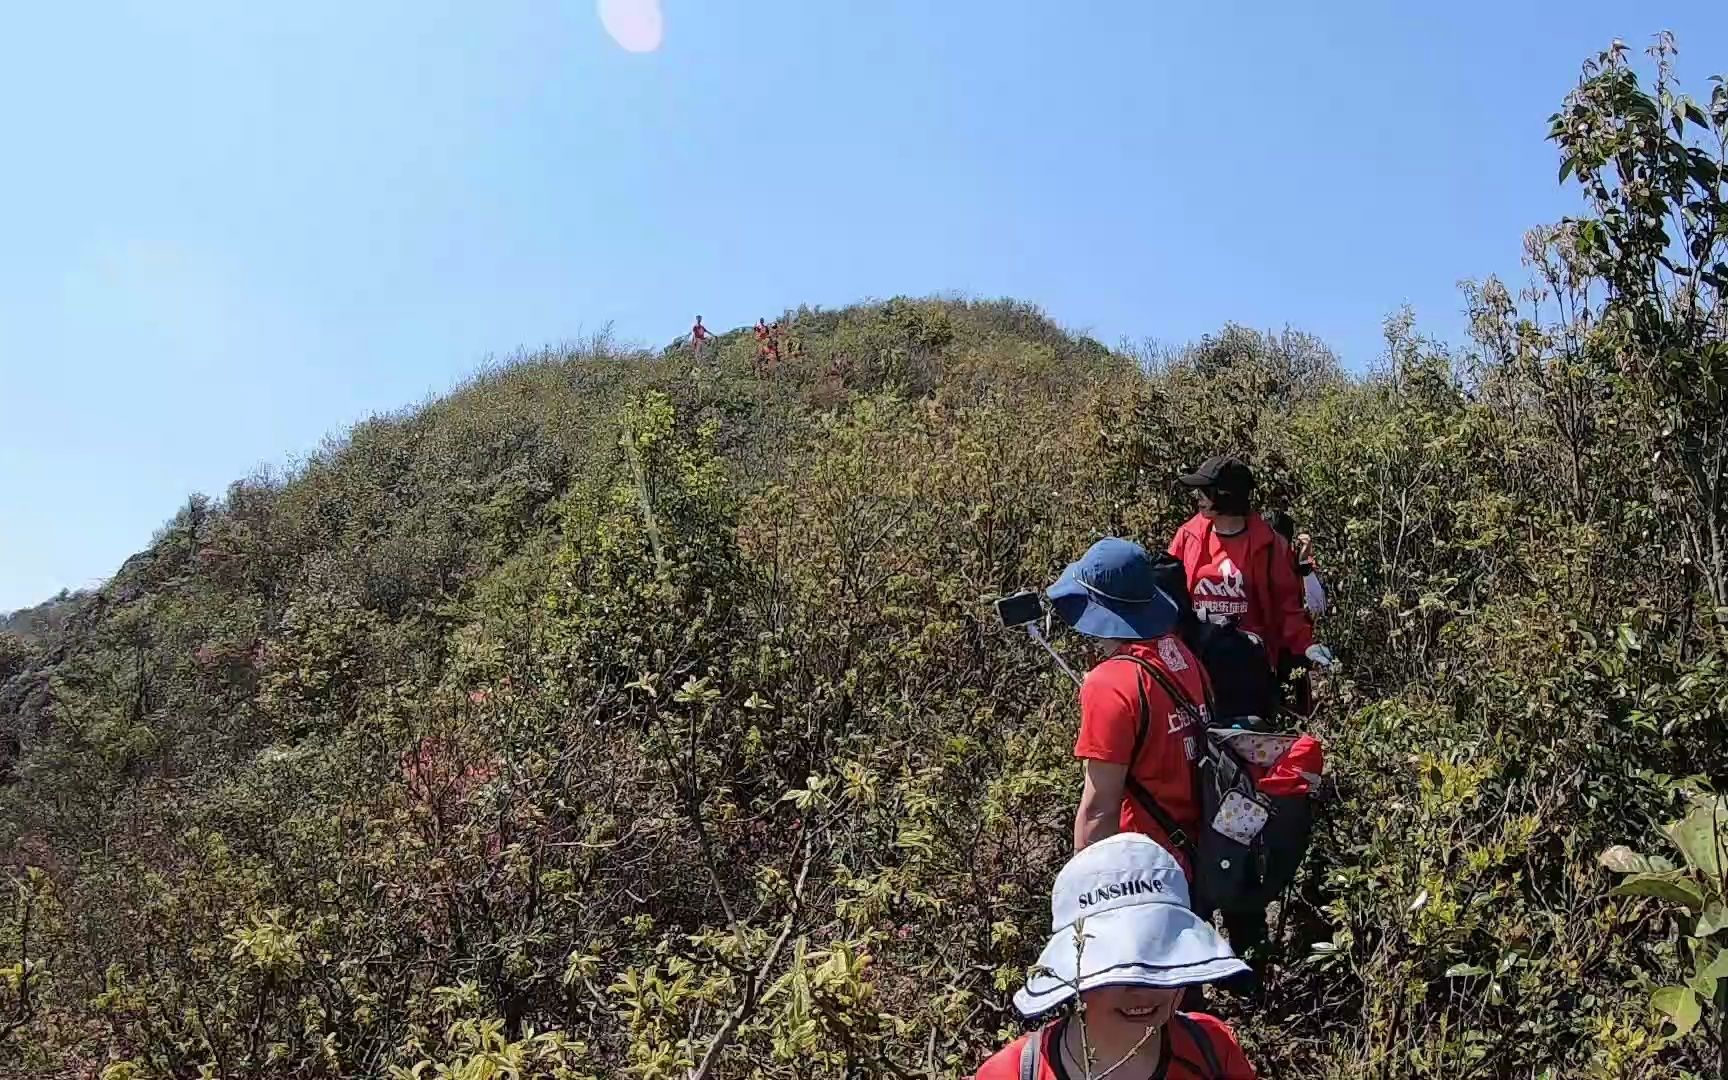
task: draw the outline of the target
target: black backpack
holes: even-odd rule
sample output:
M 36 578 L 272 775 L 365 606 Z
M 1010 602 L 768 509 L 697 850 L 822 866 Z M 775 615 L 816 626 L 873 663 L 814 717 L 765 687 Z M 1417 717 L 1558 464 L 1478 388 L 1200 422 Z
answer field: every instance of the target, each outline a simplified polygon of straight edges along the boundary
M 1262 729 L 1273 722 L 1277 708 L 1277 683 L 1262 639 L 1238 626 L 1234 619 L 1222 624 L 1201 619 L 1194 614 L 1183 563 L 1165 552 L 1154 557 L 1152 571 L 1155 583 L 1176 601 L 1180 612 L 1177 633 L 1206 669 L 1212 688 L 1212 716 L 1229 725 L 1255 729 Z
M 1185 640 L 1207 671 L 1212 688 L 1214 716 L 1222 724 L 1262 731 L 1275 722 L 1278 700 L 1276 675 L 1270 666 L 1263 639 L 1241 628 L 1234 620 L 1223 624 L 1195 619 Z
M 1210 727 L 1210 709 L 1191 701 L 1174 680 L 1152 663 L 1131 655 L 1120 655 L 1154 678 L 1201 734 L 1194 762 L 1194 778 L 1200 804 L 1200 824 L 1197 837 L 1182 830 L 1131 773 L 1150 727 L 1150 705 L 1143 680 L 1136 680 L 1140 694 L 1138 726 L 1126 783 L 1128 793 L 1186 855 L 1193 869 L 1193 905 L 1196 911 L 1260 909 L 1277 897 L 1294 878 L 1309 845 L 1314 816 L 1309 795 L 1271 796 L 1258 790 L 1248 764 L 1271 765 L 1299 736 L 1260 733 L 1253 730 Z

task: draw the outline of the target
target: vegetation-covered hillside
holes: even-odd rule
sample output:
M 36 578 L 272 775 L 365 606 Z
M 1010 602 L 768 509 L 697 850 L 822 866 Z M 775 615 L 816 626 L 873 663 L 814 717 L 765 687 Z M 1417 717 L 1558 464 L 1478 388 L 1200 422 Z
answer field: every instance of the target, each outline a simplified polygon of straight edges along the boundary
M 7 634 L 24 641 L 35 641 L 46 640 L 59 632 L 66 617 L 83 597 L 82 593 L 74 593 L 69 590 L 62 590 L 57 596 L 32 607 L 22 609 L 0 616 L 0 634 Z
M 1708 816 L 1728 773 L 1728 305 L 1723 161 L 1728 92 L 1679 100 L 1665 68 L 1643 89 L 1616 48 L 1592 64 L 1553 122 L 1566 182 L 1581 184 L 1588 214 L 1530 234 L 1528 284 L 1468 286 L 1474 341 L 1446 348 L 1393 317 L 1378 369 L 1347 374 L 1315 339 L 1231 328 L 1170 354 L 1128 356 L 1067 334 L 1021 303 L 908 300 L 787 316 L 800 355 L 759 376 L 749 333 L 724 334 L 698 364 L 683 343 L 656 354 L 596 344 L 488 371 L 434 405 L 364 423 L 301 467 L 190 501 L 143 551 L 40 640 L 0 635 L 0 839 L 10 891 L 0 910 L 0 1072 L 52 1076 L 961 1077 L 1018 1025 L 1007 998 L 1039 948 L 1079 786 L 1072 687 L 992 617 L 995 596 L 1041 584 L 1104 533 L 1161 545 L 1188 511 L 1173 476 L 1221 448 L 1242 452 L 1315 540 L 1335 606 L 1321 627 L 1344 667 L 1324 680 L 1321 728 L 1341 789 L 1283 917 L 1266 1000 L 1221 1002 L 1264 1075 L 1277 1077 L 1714 1076 L 1723 1050 L 1724 852 Z

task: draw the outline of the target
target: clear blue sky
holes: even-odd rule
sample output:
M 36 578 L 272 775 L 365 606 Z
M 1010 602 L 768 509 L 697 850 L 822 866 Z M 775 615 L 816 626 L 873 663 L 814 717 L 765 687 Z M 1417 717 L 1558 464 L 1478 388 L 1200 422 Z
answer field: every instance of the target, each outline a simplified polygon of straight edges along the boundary
M 1431 332 L 1458 337 L 1458 278 L 1516 271 L 1522 230 L 1570 211 L 1544 124 L 1586 58 L 1617 35 L 1640 47 L 1663 26 L 1680 34 L 1682 72 L 1695 88 L 1728 64 L 1728 5 L 1699 2 L 1334 4 L 873 0 L 665 0 L 663 49 L 629 54 L 604 33 L 591 0 L 238 3 L 13 4 L 0 31 L 5 160 L 0 178 L 0 611 L 103 580 L 195 490 L 215 494 L 261 463 L 285 464 L 356 420 L 442 391 L 485 359 L 614 327 L 623 339 L 659 345 L 685 330 L 695 313 L 724 328 L 794 305 L 946 290 L 1024 298 L 1102 339 L 1190 340 L 1230 320 L 1317 332 L 1356 365 L 1375 357 L 1381 317 L 1408 301 Z

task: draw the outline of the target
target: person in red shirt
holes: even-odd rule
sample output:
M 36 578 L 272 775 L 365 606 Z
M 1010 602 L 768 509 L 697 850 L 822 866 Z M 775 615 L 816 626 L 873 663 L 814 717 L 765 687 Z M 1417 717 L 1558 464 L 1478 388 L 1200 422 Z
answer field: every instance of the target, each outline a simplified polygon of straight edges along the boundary
M 1251 509 L 1254 475 L 1248 466 L 1234 457 L 1214 457 L 1180 481 L 1193 492 L 1198 512 L 1176 532 L 1167 551 L 1183 563 L 1194 612 L 1213 621 L 1235 620 L 1241 628 L 1256 635 L 1266 644 L 1268 666 L 1282 675 L 1303 662 L 1326 669 L 1333 664 L 1331 652 L 1313 641 L 1313 622 L 1304 607 L 1304 590 L 1290 545 Z
M 690 333 L 694 355 L 697 360 L 701 359 L 705 345 L 712 335 L 703 324 L 701 315 L 697 315 Z
M 1197 833 L 1199 804 L 1193 776 L 1199 741 L 1209 720 L 1205 704 L 1209 696 L 1204 669 L 1177 635 L 1179 604 L 1155 583 L 1152 558 L 1142 547 L 1127 540 L 1109 537 L 1096 543 L 1046 591 L 1056 614 L 1077 631 L 1098 641 L 1108 655 L 1088 672 L 1080 687 L 1081 724 L 1074 752 L 1084 763 L 1084 785 L 1073 828 L 1076 851 L 1122 830 L 1153 836 L 1186 864 L 1185 843 Z
M 1291 674 L 1305 665 L 1329 669 L 1334 661 L 1329 650 L 1313 641 L 1313 621 L 1304 607 L 1304 591 L 1294 554 L 1286 540 L 1252 510 L 1253 472 L 1244 462 L 1224 455 L 1207 460 L 1196 471 L 1181 477 L 1181 483 L 1193 491 L 1198 513 L 1178 530 L 1167 551 L 1182 562 L 1194 614 L 1216 622 L 1232 620 L 1265 643 L 1267 664 L 1276 678 L 1277 693 L 1301 714 L 1312 708 L 1302 687 L 1285 685 Z M 1257 964 L 1255 976 L 1240 986 L 1252 990 L 1257 986 L 1261 946 L 1268 938 L 1264 908 L 1226 908 L 1222 914 L 1233 945 Z M 1287 707 L 1285 702 L 1274 702 L 1274 708 Z
M 772 341 L 772 332 L 765 319 L 759 318 L 753 329 L 753 334 L 758 346 L 756 356 L 756 371 L 759 376 L 766 373 L 770 360 L 770 352 Z
M 1169 852 L 1149 837 L 1123 832 L 1090 845 L 1073 857 L 1058 874 L 1052 894 L 1052 935 L 1024 987 L 1014 995 L 1014 1006 L 1026 1019 L 1041 1017 L 1078 1003 L 1047 1024 L 996 1052 L 975 1072 L 975 1080 L 1071 1080 L 1108 1075 L 1159 1080 L 1254 1080 L 1256 1075 L 1229 1026 L 1205 1013 L 1178 1011 L 1179 1000 L 1187 988 L 1239 974 L 1245 967 L 1213 928 L 1191 910 L 1186 876 Z

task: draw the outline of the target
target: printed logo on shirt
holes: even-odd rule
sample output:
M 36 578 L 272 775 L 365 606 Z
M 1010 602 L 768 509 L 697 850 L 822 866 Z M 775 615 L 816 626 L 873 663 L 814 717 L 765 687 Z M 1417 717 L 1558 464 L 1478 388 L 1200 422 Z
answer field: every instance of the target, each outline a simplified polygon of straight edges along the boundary
M 1173 638 L 1167 636 L 1160 639 L 1158 643 L 1159 656 L 1165 667 L 1172 673 L 1177 673 L 1188 669 L 1188 665 L 1181 649 Z
M 1225 556 L 1217 566 L 1218 579 L 1206 576 L 1196 583 L 1194 590 L 1195 597 L 1217 597 L 1243 599 L 1247 596 L 1243 575 L 1230 557 Z
M 1203 619 L 1222 622 L 1229 616 L 1241 616 L 1246 614 L 1249 606 L 1247 601 L 1213 600 L 1205 603 L 1196 603 L 1195 608 L 1196 614 Z
M 1207 705 L 1199 703 L 1192 708 L 1179 709 L 1170 713 L 1167 718 L 1167 733 L 1175 734 L 1195 726 L 1208 726 L 1211 721 Z

